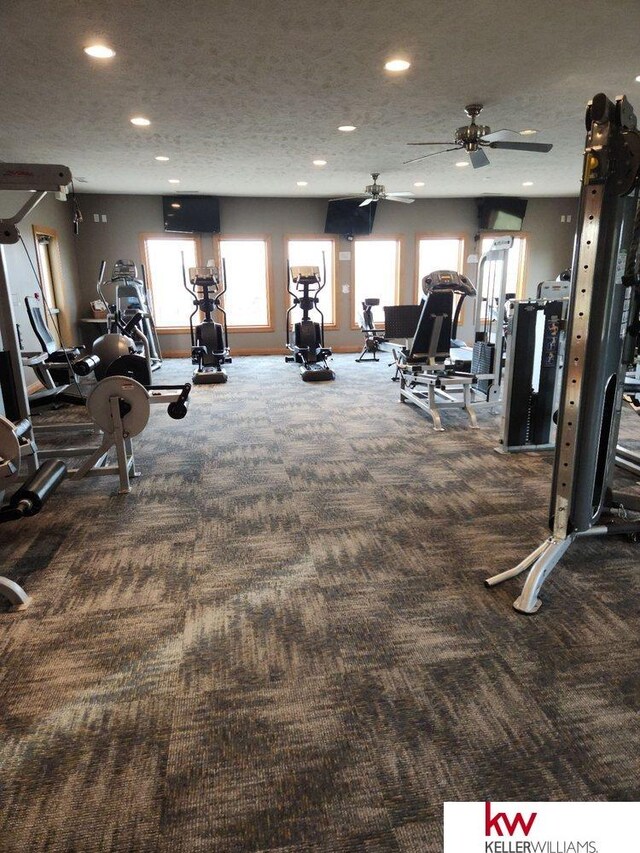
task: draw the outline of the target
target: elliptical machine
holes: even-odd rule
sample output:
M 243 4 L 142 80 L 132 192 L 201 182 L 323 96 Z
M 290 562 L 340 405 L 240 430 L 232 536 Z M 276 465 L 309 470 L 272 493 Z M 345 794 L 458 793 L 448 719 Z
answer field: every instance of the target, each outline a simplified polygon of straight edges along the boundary
M 323 381 L 335 379 L 335 372 L 328 367 L 327 360 L 332 354 L 332 350 L 324 346 L 324 316 L 319 307 L 319 294 L 326 284 L 326 271 L 325 256 L 323 251 L 323 273 L 321 278 L 318 266 L 301 266 L 291 267 L 287 260 L 287 288 L 294 300 L 286 313 L 287 347 L 293 355 L 285 356 L 285 362 L 295 362 L 300 364 L 300 371 L 303 381 Z M 291 338 L 290 316 L 293 309 L 299 306 L 303 312 L 302 319 L 293 325 L 293 342 Z M 314 308 L 320 316 L 320 323 L 313 321 L 309 315 Z
M 146 387 L 152 384 L 152 372 L 155 368 L 150 341 L 142 330 L 144 311 L 135 311 L 126 317 L 120 309 L 118 303 L 110 305 L 103 292 L 104 274 L 106 267 L 106 261 L 102 260 L 97 285 L 97 292 L 108 313 L 107 322 L 107 333 L 97 338 L 92 345 L 92 354 L 99 359 L 99 364 L 95 366 L 95 376 L 99 381 L 109 376 L 124 376 L 134 379 Z M 119 282 L 117 277 L 111 281 Z
M 222 369 L 222 365 L 232 362 L 229 349 L 226 313 L 221 304 L 221 299 L 226 290 L 226 272 L 224 258 L 222 262 L 222 276 L 211 261 L 206 266 L 189 268 L 189 281 L 192 287 L 188 287 L 183 258 L 183 286 L 192 297 L 195 308 L 189 319 L 192 350 L 192 364 L 197 365 L 193 375 L 193 384 L 217 384 L 227 382 L 228 374 Z M 204 319 L 194 327 L 193 319 L 200 310 L 204 315 Z M 222 316 L 222 323 L 214 322 L 212 315 L 216 309 Z

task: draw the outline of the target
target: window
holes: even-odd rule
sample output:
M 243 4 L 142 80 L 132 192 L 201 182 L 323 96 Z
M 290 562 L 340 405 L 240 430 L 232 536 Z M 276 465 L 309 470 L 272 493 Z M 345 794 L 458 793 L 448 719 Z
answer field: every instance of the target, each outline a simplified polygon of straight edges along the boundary
M 377 240 L 362 239 L 353 241 L 354 270 L 354 289 L 355 315 L 359 313 L 363 301 L 367 298 L 379 298 L 381 303 L 373 308 L 373 318 L 376 325 L 384 322 L 384 305 L 398 305 L 400 243 L 397 239 Z
M 199 266 L 195 238 L 177 238 L 161 236 L 163 237 L 144 237 L 144 244 L 147 276 L 153 299 L 153 311 L 155 324 L 158 329 L 186 328 L 194 308 L 193 299 L 184 288 L 182 275 L 183 261 L 187 277 L 189 267 Z
M 319 306 L 324 318 L 325 326 L 336 326 L 335 307 L 334 241 L 326 238 L 302 238 L 287 240 L 287 256 L 291 266 L 317 266 L 320 270 L 321 277 L 323 270 L 323 252 L 324 254 L 324 265 L 326 269 L 326 285 L 319 296 Z M 292 312 L 291 322 L 297 321 Z
M 33 225 L 33 230 L 42 300 L 44 304 L 43 311 L 47 325 L 55 340 L 58 347 L 62 346 L 62 341 L 72 339 L 68 322 L 63 310 L 65 306 L 65 290 L 57 231 L 43 226 Z
M 420 302 L 422 295 L 422 278 L 430 273 L 439 270 L 452 270 L 462 273 L 464 260 L 464 239 L 459 237 L 426 237 L 418 239 L 417 285 L 416 294 L 416 302 Z
M 227 313 L 228 327 L 270 329 L 269 292 L 267 250 L 267 242 L 263 239 L 238 239 L 220 239 L 219 244 L 219 254 L 225 265 L 227 289 L 224 298 L 224 307 Z
M 509 250 L 507 258 L 507 281 L 506 292 L 513 294 L 518 298 L 523 298 L 525 286 L 524 278 L 526 249 L 526 237 L 514 236 L 513 247 Z M 495 238 L 499 236 L 510 236 L 505 234 L 483 236 L 480 245 L 480 255 L 489 251 Z M 496 273 L 498 282 L 501 278 L 502 271 L 497 268 Z M 486 298 L 487 281 L 483 285 L 483 294 Z

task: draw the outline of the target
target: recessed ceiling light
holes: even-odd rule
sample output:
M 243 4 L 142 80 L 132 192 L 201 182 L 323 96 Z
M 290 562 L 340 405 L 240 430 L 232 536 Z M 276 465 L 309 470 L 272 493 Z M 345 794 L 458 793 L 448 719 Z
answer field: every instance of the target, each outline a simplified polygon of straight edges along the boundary
M 95 44 L 87 47 L 83 50 L 86 54 L 94 58 L 105 59 L 115 57 L 115 51 L 107 46 L 102 44 Z
M 415 182 L 414 185 L 416 187 L 421 187 L 425 186 L 425 182 L 419 181 L 420 182 Z
M 297 181 L 297 186 L 302 187 L 307 186 L 309 182 L 305 181 Z
M 394 59 L 386 62 L 384 66 L 386 70 L 391 71 L 397 72 L 406 70 L 410 67 L 411 63 L 409 61 L 402 59 Z
M 534 135 L 538 132 L 536 129 L 532 129 L 528 128 L 530 129 L 525 129 L 519 132 L 521 134 L 519 135 L 527 136 Z
M 640 75 L 639 75 L 637 76 L 636 76 L 635 80 L 637 81 L 635 82 L 640 82 Z
M 167 181 L 171 184 L 179 184 L 181 180 L 177 179 L 170 179 Z
M 356 127 L 357 126 L 349 125 L 342 125 L 338 127 L 338 130 L 344 132 L 350 132 L 355 131 Z
M 156 160 L 161 162 L 165 162 L 169 161 L 170 158 L 166 156 L 160 155 L 155 157 Z
M 459 161 L 455 163 L 456 167 L 462 168 L 464 167 L 468 167 L 469 163 L 468 161 Z
M 181 207 L 180 203 L 173 203 L 172 202 L 171 207 L 175 209 L 180 209 Z
M 136 126 L 148 126 L 151 124 L 150 120 L 144 117 L 138 116 L 130 119 L 131 123 Z
M 522 186 L 528 187 L 529 186 L 533 186 L 533 182 L 531 181 L 526 181 L 522 183 Z
M 327 163 L 327 161 L 322 159 L 315 159 L 317 160 L 313 160 L 313 165 L 318 166 L 325 166 Z

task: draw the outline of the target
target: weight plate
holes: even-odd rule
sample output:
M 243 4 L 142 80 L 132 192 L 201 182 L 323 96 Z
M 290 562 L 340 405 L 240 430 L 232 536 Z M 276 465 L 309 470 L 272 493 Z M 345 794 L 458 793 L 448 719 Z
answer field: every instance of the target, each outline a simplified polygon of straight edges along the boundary
M 114 396 L 128 405 L 129 410 L 121 415 L 124 431 L 131 437 L 140 434 L 148 422 L 150 411 L 150 406 L 148 393 L 142 385 L 133 379 L 117 376 L 112 376 L 101 380 L 89 395 L 86 405 L 92 418 L 100 429 L 107 434 L 113 435 L 115 428 L 112 421 L 110 401 Z

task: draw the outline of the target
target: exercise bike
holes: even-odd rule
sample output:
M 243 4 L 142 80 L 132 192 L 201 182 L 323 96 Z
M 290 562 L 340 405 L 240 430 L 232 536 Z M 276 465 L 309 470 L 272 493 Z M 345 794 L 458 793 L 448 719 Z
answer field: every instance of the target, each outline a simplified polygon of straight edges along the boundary
M 287 288 L 293 299 L 292 304 L 286 313 L 287 347 L 292 354 L 285 357 L 285 361 L 299 363 L 302 381 L 323 381 L 335 379 L 335 372 L 327 365 L 327 358 L 332 356 L 332 350 L 324 346 L 324 316 L 319 307 L 319 294 L 326 284 L 326 273 L 325 256 L 323 251 L 323 273 L 321 278 L 318 266 L 301 266 L 291 267 L 287 260 Z M 292 330 L 290 324 L 290 316 L 295 307 L 301 307 L 303 314 L 302 319 L 294 325 Z M 320 323 L 313 321 L 310 317 L 310 313 L 314 308 L 320 316 Z M 293 340 L 290 338 L 293 330 Z
M 227 382 L 228 374 L 222 369 L 222 365 L 232 362 L 229 349 L 226 313 L 221 303 L 222 296 L 226 291 L 226 273 L 224 259 L 222 261 L 222 277 L 211 261 L 206 267 L 189 267 L 189 281 L 192 287 L 188 286 L 183 257 L 182 271 L 184 288 L 192 297 L 195 308 L 189 319 L 191 342 L 192 365 L 197 365 L 193 375 L 193 384 L 217 384 Z M 194 327 L 193 319 L 200 310 L 204 315 L 204 319 Z M 222 323 L 214 322 L 212 315 L 216 310 L 221 313 Z

